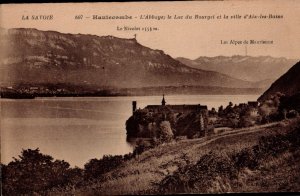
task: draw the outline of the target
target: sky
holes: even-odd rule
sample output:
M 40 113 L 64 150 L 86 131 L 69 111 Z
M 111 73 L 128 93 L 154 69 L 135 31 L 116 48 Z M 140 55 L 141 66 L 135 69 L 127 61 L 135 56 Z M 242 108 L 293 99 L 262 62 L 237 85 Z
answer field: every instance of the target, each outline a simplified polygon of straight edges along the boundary
M 64 33 L 80 34 L 92 34 L 102 36 L 111 35 L 122 38 L 133 38 L 137 33 L 137 41 L 141 44 L 148 47 L 161 50 L 173 57 L 183 57 L 194 59 L 200 56 L 218 56 L 245 55 L 247 50 L 247 55 L 254 56 L 268 56 L 294 58 L 299 58 L 300 38 L 300 1 L 294 0 L 287 1 L 217 1 L 205 2 L 201 1 L 183 2 L 159 2 L 93 3 L 35 4 L 15 4 L 0 5 L 0 26 L 7 29 L 12 28 L 35 28 L 41 30 L 52 30 Z M 122 16 L 126 15 L 134 17 L 128 20 L 122 19 L 105 20 L 93 19 L 93 15 L 102 16 Z M 264 16 L 269 16 L 269 14 L 282 16 L 284 18 L 274 19 L 263 19 L 259 18 L 253 19 L 249 19 L 249 15 Z M 250 40 L 254 40 L 259 41 L 264 40 L 273 42 L 273 44 L 249 44 Z M 53 16 L 52 20 L 34 20 L 31 18 L 41 16 Z M 215 17 L 213 19 L 196 19 L 195 15 Z M 120 29 L 125 27 L 139 28 L 139 30 L 126 31 Z M 140 19 L 146 15 L 154 15 L 156 19 Z M 149 27 L 156 28 L 151 32 L 142 30 Z M 243 42 L 240 44 L 230 44 L 231 40 Z M 167 19 L 157 20 L 156 16 L 163 16 Z M 82 16 L 82 19 L 75 19 L 75 16 Z M 191 19 L 185 19 L 187 15 L 191 16 Z M 228 16 L 228 20 L 224 18 L 224 15 Z M 25 20 L 28 15 L 29 20 Z M 166 18 L 170 15 L 171 19 Z M 179 19 L 181 15 L 183 19 Z M 227 40 L 228 44 L 224 44 Z M 244 41 L 248 41 L 247 45 Z

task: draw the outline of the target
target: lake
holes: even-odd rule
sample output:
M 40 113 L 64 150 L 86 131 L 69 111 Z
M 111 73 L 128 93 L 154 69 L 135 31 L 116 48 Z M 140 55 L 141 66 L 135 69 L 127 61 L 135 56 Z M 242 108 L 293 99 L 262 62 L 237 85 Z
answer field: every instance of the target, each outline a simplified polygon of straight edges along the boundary
M 42 153 L 50 155 L 55 159 L 65 160 L 73 166 L 83 167 L 91 158 L 101 158 L 104 154 L 121 155 L 132 152 L 133 148 L 131 144 L 126 142 L 126 134 L 125 123 L 132 113 L 132 101 L 136 99 L 138 108 L 143 108 L 147 105 L 161 104 L 162 96 L 140 96 L 138 97 L 81 97 L 43 98 L 16 100 L 1 99 L 1 162 L 6 164 L 12 161 L 12 157 L 18 157 L 23 149 L 32 149 L 39 148 Z M 245 103 L 248 101 L 255 101 L 260 95 L 174 95 L 165 97 L 167 104 L 196 104 L 207 105 L 210 110 L 213 106 L 217 109 L 220 105 L 227 106 L 230 100 L 234 104 Z

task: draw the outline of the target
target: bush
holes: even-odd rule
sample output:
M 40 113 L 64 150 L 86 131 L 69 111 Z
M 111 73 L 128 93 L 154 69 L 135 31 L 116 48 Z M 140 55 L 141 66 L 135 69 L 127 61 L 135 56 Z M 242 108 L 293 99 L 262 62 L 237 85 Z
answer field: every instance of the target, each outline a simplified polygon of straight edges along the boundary
M 142 154 L 142 152 L 143 152 L 154 147 L 154 146 L 151 141 L 148 141 L 144 139 L 138 139 L 136 143 L 135 150 L 134 148 L 133 154 L 134 156 Z
M 122 155 L 118 155 L 114 156 L 110 155 L 104 155 L 102 159 L 98 160 L 99 159 L 92 159 L 87 163 L 84 166 L 84 175 L 86 179 L 97 178 L 102 176 L 103 174 L 108 172 L 116 168 L 124 162 L 123 157 Z
M 162 121 L 160 125 L 160 138 L 163 142 L 167 142 L 171 141 L 174 137 L 174 135 L 172 131 L 171 126 L 169 121 Z
M 210 153 L 203 156 L 199 160 L 195 165 L 188 165 L 185 167 L 176 171 L 173 175 L 169 175 L 160 182 L 158 186 L 158 191 L 162 193 L 187 193 L 191 192 L 196 193 L 204 193 L 213 186 L 214 182 L 220 178 L 220 177 L 226 179 L 231 179 L 237 176 L 237 172 L 234 167 L 234 164 L 230 158 L 226 155 L 218 155 L 214 153 L 210 152 Z M 218 192 L 222 190 L 216 190 Z M 227 189 L 222 191 L 228 191 Z
M 246 116 L 242 116 L 240 119 L 239 123 L 239 127 L 249 127 L 255 124 L 255 121 L 251 118 L 253 117 L 248 116 L 244 115 Z
M 300 115 L 299 114 L 296 110 L 293 110 L 289 111 L 286 115 L 287 118 L 296 118 Z
M 27 150 L 23 150 L 19 159 L 16 158 L 6 166 L 2 168 L 3 188 L 3 195 L 29 194 L 38 193 L 55 187 L 64 186 L 71 182 L 69 177 L 73 175 L 73 170 L 69 168 L 70 164 L 64 161 L 56 160 L 54 161 L 52 157 L 48 155 L 41 154 L 38 148 L 34 150 L 29 149 Z
M 239 152 L 237 154 L 233 154 L 232 157 L 233 162 L 234 160 L 235 167 L 239 170 L 243 169 L 243 168 L 247 167 L 251 169 L 256 169 L 258 166 L 258 161 L 257 157 L 251 148 L 246 148 L 244 149 L 243 149 Z
M 134 154 L 130 153 L 123 156 L 121 155 L 114 156 L 110 155 L 104 155 L 102 159 L 93 159 L 84 165 L 84 170 L 77 167 L 71 168 L 68 162 L 58 160 L 54 160 L 51 156 L 40 153 L 38 149 L 33 150 L 29 149 L 27 150 L 23 150 L 18 159 L 16 158 L 7 165 L 1 164 L 1 171 L 2 173 L 1 178 L 3 195 L 20 195 L 29 194 L 27 195 L 37 194 L 42 195 L 48 192 L 59 190 L 64 191 L 69 187 L 80 186 L 84 184 L 86 180 L 97 178 L 100 178 L 106 173 L 120 166 L 123 162 L 132 158 Z
M 299 121 L 292 123 L 285 127 L 286 133 L 260 138 L 258 144 L 250 148 L 244 148 L 239 152 L 233 153 L 229 156 L 225 155 L 221 155 L 211 152 L 201 157 L 196 164 L 190 164 L 182 168 L 180 168 L 172 174 L 165 177 L 158 185 L 157 193 L 196 193 L 219 192 L 231 192 L 231 186 L 235 186 L 238 181 L 238 172 L 246 168 L 253 169 L 259 169 L 259 166 L 269 157 L 277 157 L 288 151 L 298 153 L 300 146 L 300 128 Z

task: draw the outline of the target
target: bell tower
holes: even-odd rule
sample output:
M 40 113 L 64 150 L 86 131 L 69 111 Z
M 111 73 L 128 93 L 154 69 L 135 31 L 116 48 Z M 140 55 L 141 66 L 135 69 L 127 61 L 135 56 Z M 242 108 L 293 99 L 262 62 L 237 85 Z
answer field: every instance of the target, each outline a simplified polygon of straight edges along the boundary
M 136 112 L 137 105 L 137 101 L 132 101 L 132 112 L 134 115 L 135 110 Z
M 165 106 L 166 102 L 164 97 L 164 93 L 163 96 L 163 98 L 161 104 L 162 102 L 162 106 Z

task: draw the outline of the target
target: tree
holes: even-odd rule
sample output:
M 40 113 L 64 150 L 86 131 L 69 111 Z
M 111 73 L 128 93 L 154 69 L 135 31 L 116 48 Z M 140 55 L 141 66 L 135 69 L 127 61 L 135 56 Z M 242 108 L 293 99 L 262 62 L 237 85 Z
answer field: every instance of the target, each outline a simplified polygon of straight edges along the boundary
M 4 195 L 9 194 L 9 195 L 22 194 L 29 194 L 36 193 L 50 189 L 58 186 L 65 185 L 69 182 L 68 179 L 70 168 L 69 170 L 70 164 L 64 161 L 56 160 L 54 161 L 51 156 L 40 153 L 38 148 L 34 150 L 29 149 L 27 150 L 23 150 L 19 158 L 14 158 L 14 160 L 7 165 L 3 171 L 3 191 Z
M 213 116 L 217 115 L 217 112 L 215 108 L 213 107 L 209 112 L 210 115 Z
M 266 122 L 279 120 L 283 118 L 283 116 L 281 113 L 283 108 L 280 108 L 281 103 L 279 102 L 284 98 L 284 94 L 278 92 L 274 95 L 273 95 L 268 99 L 262 102 L 258 110 L 259 113 L 262 117 L 262 122 Z
M 222 105 L 218 108 L 218 112 L 219 116 L 223 114 L 223 106 Z
M 167 142 L 171 141 L 173 139 L 174 135 L 172 131 L 171 126 L 169 121 L 162 121 L 160 124 L 160 130 L 161 130 L 160 134 L 160 138 L 162 141 Z
M 136 145 L 133 153 L 135 155 L 139 155 L 143 153 L 141 152 L 145 152 L 144 151 L 154 147 L 154 143 L 152 142 L 151 144 L 151 142 L 144 139 L 139 139 L 136 141 Z
M 85 173 L 85 178 L 87 179 L 91 178 L 95 178 L 99 177 L 117 167 L 121 164 L 123 163 L 123 156 L 121 155 L 111 156 L 113 155 L 104 155 L 102 159 L 98 160 L 99 159 L 92 159 L 87 163 L 84 165 Z
M 230 101 L 228 105 L 225 109 L 224 112 L 226 115 L 234 112 L 233 109 L 233 103 L 231 102 Z
M 249 115 L 245 115 L 241 117 L 239 121 L 239 126 L 242 127 L 249 127 L 251 126 L 256 122 L 253 120 L 252 119 Z

